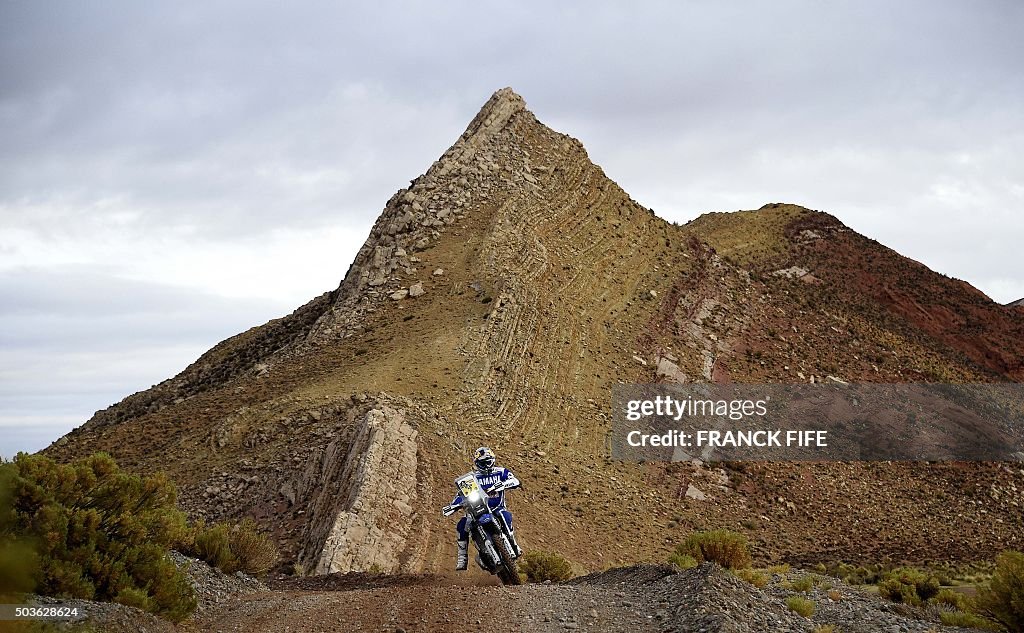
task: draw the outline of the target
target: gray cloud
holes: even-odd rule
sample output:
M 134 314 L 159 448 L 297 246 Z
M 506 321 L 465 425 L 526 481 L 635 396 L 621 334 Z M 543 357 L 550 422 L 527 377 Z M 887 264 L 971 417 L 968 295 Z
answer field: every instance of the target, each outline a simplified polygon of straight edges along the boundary
M 88 419 L 92 413 L 136 391 L 143 390 L 174 374 L 214 344 L 245 329 L 289 312 L 294 307 L 270 300 L 230 299 L 186 288 L 122 279 L 91 267 L 21 268 L 0 273 L 0 368 L 0 455 L 8 457 L 19 450 L 36 450 Z
M 818 3 L 807 0 L 766 3 L 593 2 L 484 4 L 469 2 L 270 3 L 4 3 L 0 8 L 0 277 L 1 372 L 27 392 L 45 383 L 46 367 L 70 363 L 56 387 L 67 401 L 0 402 L 0 420 L 73 419 L 173 373 L 216 340 L 284 312 L 336 284 L 385 201 L 451 144 L 493 89 L 512 84 L 544 123 L 582 139 L 594 159 L 636 199 L 670 220 L 685 221 L 705 211 L 756 208 L 769 201 L 789 201 L 832 212 L 854 228 L 948 275 L 964 278 L 1004 303 L 1024 295 L 1016 248 L 1024 239 L 1024 164 L 1022 40 L 1024 5 L 1010 0 Z

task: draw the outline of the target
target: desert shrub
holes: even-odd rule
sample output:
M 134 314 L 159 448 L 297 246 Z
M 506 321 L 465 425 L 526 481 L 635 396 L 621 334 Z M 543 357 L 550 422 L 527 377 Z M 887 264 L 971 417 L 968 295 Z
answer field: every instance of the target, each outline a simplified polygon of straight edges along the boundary
M 675 550 L 675 554 L 689 556 L 699 563 L 709 561 L 717 563 L 723 567 L 731 569 L 742 569 L 750 566 L 751 562 L 747 538 L 741 534 L 727 530 L 721 529 L 712 531 L 696 532 L 687 537 Z
M 12 465 L 0 461 L 0 603 L 10 603 L 19 602 L 18 597 L 35 589 L 39 564 L 38 558 L 29 543 L 15 537 L 14 527 L 16 518 L 13 502 L 13 484 L 15 471 Z
M 1011 633 L 1024 633 L 1024 553 L 1013 551 L 1006 551 L 997 556 L 995 569 L 989 583 L 980 589 L 977 598 L 977 605 L 980 612 L 1003 625 Z
M 557 553 L 541 551 L 530 551 L 524 555 L 518 564 L 519 572 L 525 575 L 528 582 L 561 581 L 567 580 L 572 577 L 572 570 L 570 562 Z
M 831 624 L 824 624 L 818 626 L 812 630 L 812 633 L 841 633 L 840 629 L 835 626 Z
M 279 553 L 273 539 L 261 531 L 251 518 L 246 518 L 242 523 L 233 527 L 230 532 L 229 539 L 229 547 L 236 560 L 237 569 L 252 575 L 262 575 L 269 571 L 278 561 Z
M 804 617 L 811 617 L 815 611 L 815 602 L 800 596 L 793 595 L 788 597 L 786 600 L 787 607 L 794 612 Z
M 791 586 L 793 590 L 805 593 L 810 592 L 814 585 L 814 579 L 809 575 L 804 575 L 792 581 Z
M 934 575 L 917 569 L 904 567 L 891 570 L 879 584 L 879 595 L 892 601 L 915 606 L 919 606 L 938 594 L 939 590 L 938 581 Z
M 274 542 L 270 536 L 260 531 L 256 523 L 251 518 L 247 518 L 240 524 L 234 525 L 222 522 L 209 525 L 199 522 L 193 527 L 191 537 L 182 544 L 181 548 L 184 553 L 196 557 L 229 574 L 240 571 L 253 575 L 261 575 L 270 570 L 278 561 L 278 551 Z
M 950 626 L 997 631 L 1003 630 L 1003 628 L 994 622 L 976 614 L 960 611 L 944 611 L 940 613 L 940 619 L 943 624 Z
M 880 570 L 876 567 L 868 568 L 862 566 L 858 567 L 845 563 L 837 563 L 826 566 L 827 574 L 838 578 L 851 585 L 875 584 L 882 579 Z
M 36 577 L 39 572 L 39 562 L 36 553 L 28 544 L 7 536 L 0 536 L 0 603 L 15 603 L 20 595 L 31 592 L 36 588 Z
M 965 594 L 945 588 L 942 588 L 929 602 L 951 610 L 957 610 L 965 612 L 973 611 L 974 606 L 969 598 Z
M 698 561 L 691 556 L 676 552 L 669 556 L 668 562 L 684 570 L 695 567 L 699 564 Z
M 153 611 L 153 602 L 150 596 L 144 591 L 136 588 L 126 587 L 120 591 L 114 599 L 114 602 L 146 611 Z
M 764 572 L 747 568 L 735 570 L 736 576 L 756 587 L 763 588 L 768 584 L 768 576 Z
M 198 522 L 194 528 L 194 534 L 191 544 L 183 548 L 186 553 L 206 562 L 212 566 L 216 567 L 227 573 L 232 573 L 237 570 L 237 560 L 231 551 L 230 540 L 230 526 L 224 523 L 218 523 L 208 526 L 202 522 Z
M 0 464 L 7 502 L 0 505 L 0 552 L 0 559 L 22 556 L 25 545 L 30 543 L 35 555 L 23 558 L 29 561 L 31 583 L 37 593 L 58 597 L 128 601 L 176 622 L 195 610 L 195 598 L 188 581 L 167 556 L 168 548 L 182 539 L 188 530 L 183 513 L 176 508 L 176 489 L 163 473 L 144 477 L 123 473 L 109 455 L 96 454 L 69 464 L 59 464 L 46 457 L 21 453 L 12 462 Z M 26 569 L 15 569 L 15 577 L 24 580 Z

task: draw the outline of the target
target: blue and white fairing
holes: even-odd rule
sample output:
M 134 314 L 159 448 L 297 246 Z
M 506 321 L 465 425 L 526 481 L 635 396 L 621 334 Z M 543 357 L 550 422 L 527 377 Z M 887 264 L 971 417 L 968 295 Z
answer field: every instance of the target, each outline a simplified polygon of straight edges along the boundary
M 502 509 L 506 508 L 504 490 L 520 487 L 521 483 L 508 468 L 500 467 L 493 467 L 489 473 L 475 472 L 476 480 L 486 493 L 499 483 L 503 484 L 495 495 L 487 497 L 487 503 L 491 511 Z M 460 494 L 455 497 L 451 505 L 463 505 L 464 497 Z

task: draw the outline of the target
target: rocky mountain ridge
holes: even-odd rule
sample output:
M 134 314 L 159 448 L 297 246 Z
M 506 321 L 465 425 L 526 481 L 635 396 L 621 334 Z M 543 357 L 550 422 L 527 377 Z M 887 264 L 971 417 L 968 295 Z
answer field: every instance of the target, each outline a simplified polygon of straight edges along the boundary
M 873 382 L 1004 382 L 1024 379 L 1024 325 L 1017 310 L 996 304 L 967 284 L 941 276 L 850 230 L 832 216 L 790 205 L 769 204 L 756 211 L 707 214 L 683 226 L 669 224 L 638 204 L 590 161 L 581 143 L 542 125 L 512 90 L 496 92 L 453 146 L 422 175 L 391 197 L 339 286 L 284 317 L 225 340 L 173 378 L 115 404 L 46 450 L 60 459 L 105 449 L 129 469 L 168 471 L 181 487 L 181 502 L 192 516 L 214 519 L 253 516 L 276 534 L 285 556 L 282 566 L 316 572 L 375 569 L 414 572 L 447 568 L 453 555 L 453 525 L 437 516 L 474 447 L 487 443 L 527 484 L 510 496 L 526 547 L 561 551 L 585 571 L 639 561 L 658 561 L 690 529 L 723 526 L 749 533 L 760 561 L 976 559 L 1022 542 L 1024 470 L 1008 464 L 777 464 L 710 466 L 702 464 L 625 464 L 609 459 L 610 389 L 616 382 L 687 381 L 792 382 L 834 379 Z

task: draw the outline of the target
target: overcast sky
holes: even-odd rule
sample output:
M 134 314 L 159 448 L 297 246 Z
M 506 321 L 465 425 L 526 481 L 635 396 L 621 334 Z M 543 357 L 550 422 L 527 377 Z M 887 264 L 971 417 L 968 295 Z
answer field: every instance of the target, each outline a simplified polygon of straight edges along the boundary
M 337 284 L 388 197 L 428 167 L 457 137 L 494 89 L 512 85 L 542 122 L 582 140 L 593 159 L 637 200 L 668 220 L 687 221 L 703 212 L 757 208 L 768 202 L 790 202 L 831 212 L 848 225 L 943 273 L 967 280 L 1001 303 L 1024 297 L 1024 127 L 1024 4 L 1018 1 L 684 2 L 251 2 L 27 2 L 0 3 L 0 455 L 40 448 L 102 408 L 176 373 L 219 340 L 287 312 Z

